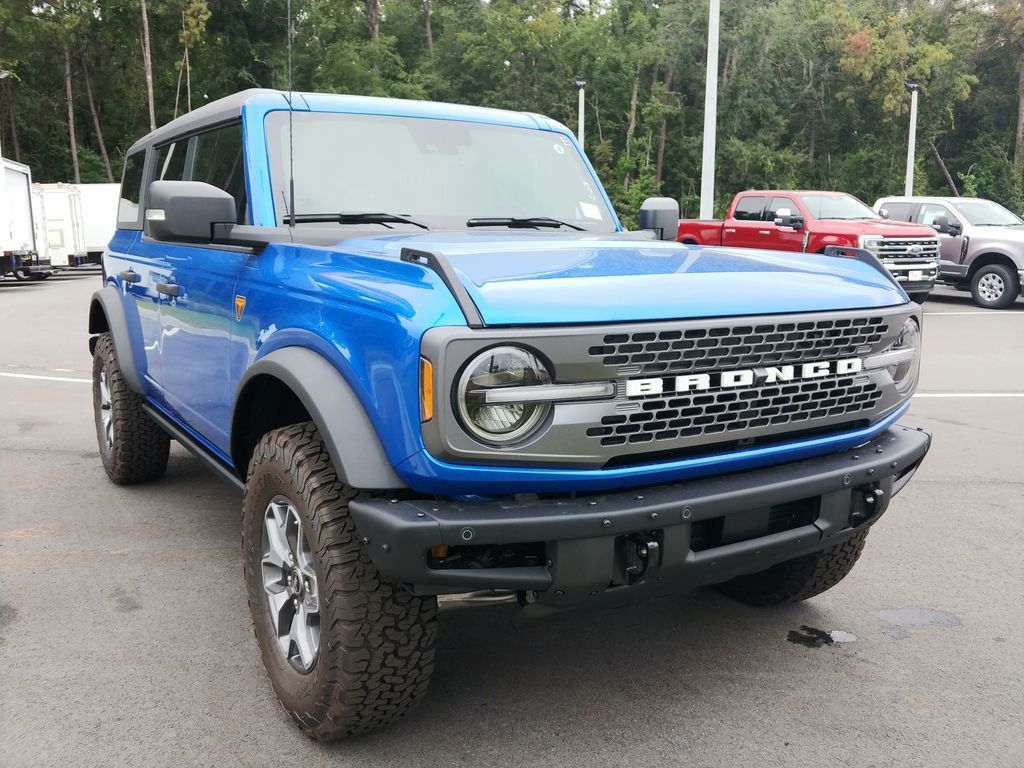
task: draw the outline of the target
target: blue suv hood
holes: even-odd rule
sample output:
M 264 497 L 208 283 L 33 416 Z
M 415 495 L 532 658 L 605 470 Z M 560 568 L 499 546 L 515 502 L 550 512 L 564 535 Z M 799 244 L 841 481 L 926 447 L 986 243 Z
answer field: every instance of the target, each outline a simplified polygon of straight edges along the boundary
M 872 265 L 855 259 L 814 254 L 688 246 L 669 242 L 628 239 L 610 234 L 476 231 L 393 235 L 345 241 L 345 251 L 398 258 L 403 247 L 439 252 L 447 257 L 488 325 L 575 324 L 802 312 L 884 307 L 906 303 L 906 296 L 890 277 Z

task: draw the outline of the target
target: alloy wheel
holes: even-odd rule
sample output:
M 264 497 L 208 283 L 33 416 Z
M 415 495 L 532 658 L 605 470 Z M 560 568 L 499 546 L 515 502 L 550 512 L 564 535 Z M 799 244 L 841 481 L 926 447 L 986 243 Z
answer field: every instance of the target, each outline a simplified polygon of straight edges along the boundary
M 262 543 L 262 577 L 272 625 L 281 651 L 292 666 L 299 672 L 308 673 L 314 668 L 319 654 L 320 636 L 319 588 L 309 542 L 304 533 L 297 508 L 285 496 L 275 496 L 265 510 Z
M 1005 290 L 1005 284 L 1003 279 L 1000 275 L 993 272 L 989 272 L 981 277 L 978 282 L 978 292 L 985 301 L 992 302 L 997 301 L 1003 294 Z

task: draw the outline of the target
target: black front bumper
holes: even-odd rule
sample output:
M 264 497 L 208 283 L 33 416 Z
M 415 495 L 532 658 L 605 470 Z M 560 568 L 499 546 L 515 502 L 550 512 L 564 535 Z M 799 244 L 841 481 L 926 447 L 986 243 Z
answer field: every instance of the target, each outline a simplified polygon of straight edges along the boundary
M 678 591 L 722 581 L 833 545 L 878 520 L 890 500 L 910 479 L 930 447 L 930 434 L 897 425 L 856 450 L 735 474 L 619 492 L 580 496 L 475 502 L 369 499 L 350 502 L 350 512 L 377 568 L 385 577 L 402 583 L 419 595 L 495 589 L 523 591 L 543 603 L 559 606 L 602 601 L 627 601 L 651 594 Z M 497 545 L 527 545 L 543 553 L 541 563 L 509 567 L 439 567 L 429 550 L 442 545 L 453 551 Z

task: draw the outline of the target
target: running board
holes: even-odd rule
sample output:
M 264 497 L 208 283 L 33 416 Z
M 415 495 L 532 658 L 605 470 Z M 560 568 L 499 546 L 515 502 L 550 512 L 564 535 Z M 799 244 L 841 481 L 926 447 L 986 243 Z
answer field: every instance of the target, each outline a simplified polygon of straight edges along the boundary
M 148 403 L 144 403 L 142 407 L 145 412 L 154 422 L 195 456 L 201 460 L 221 478 L 231 483 L 240 490 L 244 490 L 244 484 L 229 467 L 213 456 L 197 441 L 185 431 Z

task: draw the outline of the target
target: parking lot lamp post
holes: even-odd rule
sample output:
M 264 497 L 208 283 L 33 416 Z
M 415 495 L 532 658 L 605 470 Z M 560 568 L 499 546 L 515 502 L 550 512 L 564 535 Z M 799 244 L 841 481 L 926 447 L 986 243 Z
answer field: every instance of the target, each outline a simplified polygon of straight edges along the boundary
M 588 81 L 581 77 L 577 76 L 573 81 L 578 90 L 578 125 L 577 136 L 579 144 L 583 149 L 584 143 L 585 121 L 585 88 Z
M 905 86 L 911 95 L 911 101 L 907 159 L 905 183 L 905 196 L 913 196 L 914 165 L 916 150 L 916 135 L 918 94 L 920 87 L 918 83 L 912 80 L 905 80 Z
M 0 80 L 4 80 L 10 76 L 11 72 L 7 70 L 0 70 Z M 2 127 L 0 127 L 0 158 L 4 157 L 3 156 L 2 145 Z
M 700 208 L 700 219 L 710 219 L 713 215 L 715 179 L 715 165 L 717 109 L 719 33 L 720 0 L 709 0 L 709 20 L 707 46 L 706 83 L 705 91 L 703 149 L 701 175 Z

